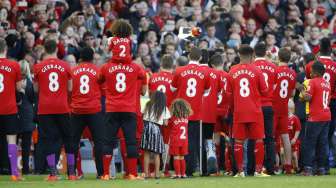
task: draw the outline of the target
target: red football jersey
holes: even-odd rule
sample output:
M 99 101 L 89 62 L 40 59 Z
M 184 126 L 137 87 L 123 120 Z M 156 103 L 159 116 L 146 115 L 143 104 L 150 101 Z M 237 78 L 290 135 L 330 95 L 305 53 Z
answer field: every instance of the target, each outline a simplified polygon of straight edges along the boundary
M 201 64 L 200 67 L 206 74 L 210 75 L 209 79 L 210 83 L 210 91 L 208 95 L 203 97 L 203 101 L 201 109 L 202 113 L 202 121 L 205 123 L 216 123 L 217 113 L 217 107 L 218 95 L 220 94 L 221 90 L 221 81 L 220 77 L 219 72 L 214 69 L 210 68 L 207 64 Z
M 71 104 L 72 112 L 76 114 L 89 114 L 96 113 L 101 111 L 101 86 L 99 83 L 99 79 L 100 73 L 99 68 L 95 65 L 91 63 L 87 63 L 83 62 L 77 66 L 72 69 L 73 88 L 72 93 L 72 97 Z
M 206 90 L 210 89 L 209 75 L 204 72 L 196 62 L 191 62 L 187 65 L 182 67 L 177 68 L 173 78 L 172 84 L 172 88 L 175 92 L 176 98 L 181 98 L 185 100 L 190 104 L 194 114 L 189 117 L 189 120 L 196 121 L 201 120 L 201 112 L 202 100 L 204 93 L 205 95 Z
M 234 122 L 240 123 L 251 122 L 256 122 L 260 121 L 260 116 L 262 115 L 261 104 L 261 95 L 267 94 L 268 89 L 264 77 L 262 73 L 255 65 L 251 64 L 239 64 L 232 67 L 229 73 L 230 74 L 228 82 L 227 93 L 233 97 L 233 110 Z
M 227 116 L 228 114 L 229 107 L 230 103 L 230 98 L 228 98 L 226 92 L 227 94 L 227 85 L 229 74 L 224 71 L 218 71 L 218 72 L 220 79 L 221 83 L 220 88 L 222 88 L 221 92 L 218 96 L 217 105 L 217 116 Z
M 138 82 L 136 81 L 146 79 L 145 73 L 140 67 L 140 66 L 134 63 L 116 63 L 112 60 L 107 63 L 101 68 L 101 74 L 103 79 L 106 83 L 106 112 L 131 112 L 136 113 L 137 110 L 136 107 L 137 96 Z
M 334 62 L 331 58 L 331 57 L 324 56 L 320 56 L 319 58 L 318 56 L 318 60 L 325 65 L 325 73 L 323 76 L 324 79 L 330 83 L 331 89 L 331 94 L 332 92 L 331 98 L 336 98 L 335 83 L 336 85 L 336 62 Z M 309 80 L 311 77 L 311 68 L 314 62 L 314 61 L 310 62 L 306 65 L 306 76 Z
M 295 88 L 296 80 L 296 73 L 291 69 L 287 66 L 278 66 L 276 70 L 275 87 L 273 94 L 273 105 L 274 115 L 279 116 L 288 116 L 288 102 L 291 97 L 293 92 Z
M 39 63 L 34 66 L 34 82 L 38 83 L 39 89 L 38 114 L 62 114 L 70 112 L 68 98 L 68 81 L 71 80 L 71 70 L 69 64 L 61 60 L 54 58 L 48 58 Z
M 314 122 L 325 121 L 330 121 L 331 119 L 331 114 L 329 106 L 331 90 L 330 83 L 324 80 L 324 78 L 314 78 L 310 80 L 309 81 L 307 89 L 308 94 L 311 95 L 312 99 L 309 103 L 309 110 L 308 121 Z
M 18 63 L 7 59 L 5 58 L 0 58 L 0 96 L 2 103 L 1 101 L 0 110 L 0 115 L 16 114 L 18 112 L 17 108 L 16 99 L 16 83 L 20 81 L 21 79 L 21 74 L 20 67 Z
M 262 104 L 262 106 L 272 106 L 273 89 L 274 87 L 275 79 L 275 75 L 276 65 L 269 61 L 264 58 L 256 58 L 254 64 L 255 65 L 261 70 L 264 76 L 265 81 L 269 89 L 268 90 L 267 94 L 261 98 Z
M 167 100 L 167 105 L 169 108 L 173 98 L 173 93 L 170 88 L 172 82 L 173 76 L 173 74 L 169 72 L 163 71 L 158 72 L 160 73 L 154 73 L 149 81 L 149 88 L 150 92 L 154 92 L 158 90 L 166 94 Z
M 123 38 L 115 37 L 111 37 L 109 40 L 109 48 L 112 52 L 112 59 L 114 62 L 115 63 L 119 63 L 130 62 L 132 59 L 132 53 L 131 55 L 132 49 L 132 42 L 130 38 Z
M 188 119 L 184 118 L 179 118 L 173 117 L 169 120 L 171 121 L 170 134 L 170 145 L 177 146 L 183 146 L 188 145 Z
M 289 134 L 290 140 L 294 138 L 295 134 L 295 132 L 300 131 L 301 131 L 301 123 L 299 119 L 296 115 L 291 115 L 293 116 L 289 116 L 288 130 Z

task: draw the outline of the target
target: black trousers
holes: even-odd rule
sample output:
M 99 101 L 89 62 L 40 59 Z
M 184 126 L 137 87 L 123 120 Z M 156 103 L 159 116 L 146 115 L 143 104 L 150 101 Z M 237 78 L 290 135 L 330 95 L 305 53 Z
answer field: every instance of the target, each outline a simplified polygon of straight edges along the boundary
M 21 145 L 22 151 L 22 173 L 24 174 L 28 174 L 29 172 L 29 159 L 31 150 L 32 138 L 32 132 L 30 131 L 26 131 L 28 132 L 23 132 L 19 134 L 19 138 L 20 137 L 22 141 Z
M 66 153 L 75 153 L 76 146 L 74 138 L 74 130 L 70 122 L 70 115 L 68 114 L 53 114 L 51 115 L 40 115 L 38 116 L 39 120 L 39 127 L 40 141 L 43 146 L 45 155 L 53 154 L 57 154 L 63 143 L 65 148 Z
M 105 129 L 104 118 L 105 118 L 104 114 L 100 113 L 97 113 L 93 114 L 72 114 L 71 118 L 71 122 L 74 129 L 75 140 L 76 146 L 75 150 L 76 152 L 76 158 L 79 151 L 80 140 L 83 132 L 87 125 L 92 135 L 94 144 L 94 151 L 95 159 L 97 174 L 99 176 L 103 175 L 103 162 L 102 164 L 103 157 L 103 153 L 104 139 Z
M 135 113 L 127 112 L 109 112 L 106 116 L 106 128 L 105 135 L 104 154 L 107 154 L 112 155 L 113 153 L 113 149 L 117 147 L 118 147 L 118 140 L 119 140 L 117 135 L 120 128 L 123 130 L 124 135 L 126 143 L 127 157 L 130 158 L 137 158 L 138 154 L 136 142 L 136 115 Z
M 188 126 L 188 149 L 189 153 L 186 157 L 186 161 L 187 165 L 186 173 L 189 177 L 190 176 L 195 172 L 197 165 L 197 164 L 200 160 L 200 121 L 189 121 Z M 205 140 L 208 139 L 212 138 L 214 128 L 213 124 L 209 124 L 205 123 L 202 126 L 202 174 L 200 175 L 207 175 L 207 158 L 206 153 Z
M 264 120 L 264 128 L 265 136 L 264 140 L 265 152 L 264 166 L 266 167 L 267 172 L 272 174 L 274 172 L 275 156 L 275 148 L 273 130 L 273 111 L 272 107 L 262 107 L 263 114 Z M 255 145 L 255 140 L 248 140 L 247 147 L 247 156 L 248 160 L 247 165 L 247 173 L 250 175 L 254 175 L 255 169 L 255 157 L 254 153 Z
M 0 133 L 0 174 L 9 174 L 9 168 L 10 168 L 8 156 L 8 148 L 7 144 L 6 135 L 2 133 Z

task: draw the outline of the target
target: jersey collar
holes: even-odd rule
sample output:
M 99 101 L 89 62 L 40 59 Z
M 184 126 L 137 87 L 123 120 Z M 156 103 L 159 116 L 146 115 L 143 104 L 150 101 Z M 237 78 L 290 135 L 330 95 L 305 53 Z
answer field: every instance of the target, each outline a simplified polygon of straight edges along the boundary
M 198 65 L 199 65 L 199 62 L 195 61 L 189 61 L 190 66 L 191 64 Z
M 208 64 L 198 64 L 201 66 L 208 67 Z
M 265 60 L 267 59 L 262 57 L 258 57 L 254 59 L 256 60 L 255 61 L 261 60 Z
M 328 59 L 332 60 L 333 59 L 329 56 L 320 56 L 318 57 L 324 59 Z

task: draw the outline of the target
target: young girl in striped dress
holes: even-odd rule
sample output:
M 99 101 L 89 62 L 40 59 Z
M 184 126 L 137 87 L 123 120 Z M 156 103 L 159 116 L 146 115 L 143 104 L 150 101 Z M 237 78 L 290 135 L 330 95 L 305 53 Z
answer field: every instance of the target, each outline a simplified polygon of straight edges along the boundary
M 157 92 L 152 93 L 150 97 L 150 101 L 148 101 L 144 110 L 143 115 L 144 125 L 144 129 L 141 142 L 141 147 L 144 151 L 144 166 L 145 178 L 148 178 L 150 176 L 149 169 L 150 156 L 154 154 L 155 168 L 155 178 L 160 178 L 160 156 L 164 151 L 165 147 L 164 146 L 163 137 L 161 131 L 161 127 L 167 125 L 167 122 L 170 117 L 170 113 L 166 103 L 166 97 L 164 93 L 159 91 L 155 91 Z

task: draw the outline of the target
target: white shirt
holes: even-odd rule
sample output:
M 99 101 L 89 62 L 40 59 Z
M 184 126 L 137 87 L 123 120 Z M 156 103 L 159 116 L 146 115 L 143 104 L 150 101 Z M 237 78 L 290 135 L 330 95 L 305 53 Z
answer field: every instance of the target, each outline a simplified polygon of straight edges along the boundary
M 168 108 L 166 106 L 166 108 L 163 112 L 158 120 L 156 120 L 156 117 L 155 119 L 153 112 L 149 117 L 149 114 L 148 113 L 144 114 L 143 119 L 143 120 L 155 123 L 161 125 L 165 124 L 164 123 L 164 120 L 169 120 L 167 119 L 171 118 L 171 116 Z

